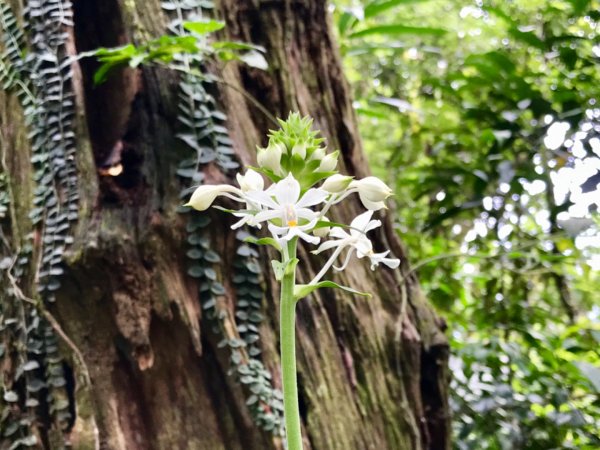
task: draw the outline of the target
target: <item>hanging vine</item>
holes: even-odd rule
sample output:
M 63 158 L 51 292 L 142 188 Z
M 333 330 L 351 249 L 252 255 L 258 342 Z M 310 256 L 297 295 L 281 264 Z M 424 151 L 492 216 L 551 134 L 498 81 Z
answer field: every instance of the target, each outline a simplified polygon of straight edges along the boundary
M 18 23 L 17 18 L 8 4 L 0 1 L 0 24 L 3 31 L 1 39 L 3 50 L 0 54 L 0 80 L 5 90 L 12 89 L 19 81 L 19 73 L 24 62 L 22 52 L 24 45 L 24 34 Z
M 32 221 L 41 227 L 42 241 L 42 256 L 37 268 L 36 278 L 38 289 L 45 301 L 53 302 L 55 298 L 54 292 L 60 287 L 60 277 L 63 273 L 62 258 L 66 247 L 73 242 L 72 226 L 78 217 L 78 190 L 75 135 L 73 120 L 75 112 L 74 105 L 74 94 L 71 84 L 71 60 L 66 51 L 67 27 L 73 27 L 71 4 L 62 0 L 29 1 L 25 14 L 31 34 L 32 50 L 31 54 L 30 75 L 37 98 L 30 123 L 33 153 L 32 160 L 35 170 L 36 188 L 34 194 L 34 208 L 31 214 Z
M 32 152 L 31 161 L 33 172 L 34 197 L 30 217 L 33 228 L 24 237 L 15 232 L 11 240 L 2 233 L 1 284 L 4 288 L 0 311 L 2 343 L 0 356 L 3 360 L 3 390 L 5 403 L 0 414 L 0 444 L 9 443 L 11 449 L 30 448 L 50 439 L 58 445 L 72 421 L 71 405 L 65 373 L 66 365 L 59 351 L 58 340 L 52 327 L 40 312 L 45 302 L 52 302 L 63 272 L 62 260 L 66 247 L 73 242 L 71 232 L 78 215 L 78 183 L 75 157 L 74 96 L 71 86 L 71 62 L 66 51 L 67 27 L 72 26 L 71 3 L 60 0 L 30 1 L 24 12 L 24 26 L 20 28 L 18 19 L 6 1 L 0 0 L 0 20 L 2 24 L 0 63 L 0 79 L 5 90 L 14 92 L 22 105 Z M 6 211 L 10 208 L 11 196 L 9 190 L 1 189 L 0 197 L 6 200 L 0 210 Z M 36 290 L 41 301 L 36 299 Z

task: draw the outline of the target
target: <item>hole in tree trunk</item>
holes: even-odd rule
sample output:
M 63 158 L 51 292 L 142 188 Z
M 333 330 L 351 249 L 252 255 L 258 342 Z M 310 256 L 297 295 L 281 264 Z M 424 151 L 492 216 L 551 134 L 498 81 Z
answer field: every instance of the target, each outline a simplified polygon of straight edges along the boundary
M 135 112 L 135 100 L 139 90 L 139 79 L 137 71 L 127 67 L 111 70 L 105 82 L 95 85 L 93 76 L 101 65 L 93 56 L 80 60 L 83 82 L 87 124 L 96 164 L 101 180 L 102 201 L 110 203 L 126 202 L 132 194 L 127 192 L 141 183 L 140 166 L 143 158 L 137 153 L 134 144 L 128 141 L 127 131 L 132 126 L 131 122 Z M 115 0 L 78 0 L 74 5 L 74 29 L 76 49 L 79 53 L 96 49 L 100 47 L 116 47 L 124 45 L 129 41 L 121 14 L 119 2 Z

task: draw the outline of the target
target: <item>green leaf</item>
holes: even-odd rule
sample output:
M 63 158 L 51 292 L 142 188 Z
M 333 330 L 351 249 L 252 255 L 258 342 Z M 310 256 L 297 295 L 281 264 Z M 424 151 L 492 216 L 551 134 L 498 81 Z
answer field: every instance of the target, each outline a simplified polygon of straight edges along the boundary
M 588 379 L 594 388 L 596 393 L 600 393 L 600 368 L 596 366 L 586 362 L 575 362 L 575 364 L 582 374 L 584 376 Z
M 262 52 L 266 52 L 265 51 L 264 47 L 247 43 L 234 41 L 217 41 L 212 44 L 213 48 L 218 50 L 222 49 L 233 50 L 253 50 Z
M 273 260 L 272 259 L 271 263 L 275 277 L 277 281 L 281 281 L 283 278 L 285 271 L 285 264 L 279 261 Z
M 94 84 L 98 85 L 105 81 L 110 71 L 116 68 L 127 65 L 132 58 L 141 53 L 132 43 L 124 46 L 113 48 L 99 48 L 95 50 L 79 54 L 77 58 L 90 57 L 96 57 L 102 64 L 98 70 L 94 73 Z
M 387 1 L 375 1 L 368 4 L 367 5 L 364 10 L 364 17 L 367 18 L 373 17 L 396 6 L 416 3 L 420 3 L 425 2 L 430 0 L 389 0 Z
M 521 31 L 519 28 L 516 27 L 509 29 L 509 34 L 518 40 L 532 47 L 542 50 L 546 50 L 546 43 L 541 39 L 532 31 Z
M 279 261 L 273 260 L 271 262 L 274 272 L 277 281 L 281 281 L 283 279 L 284 275 L 288 274 L 295 269 L 296 266 L 299 261 L 297 258 L 294 258 L 289 260 L 284 263 Z
M 316 284 L 302 285 L 296 285 L 294 289 L 294 297 L 298 300 L 307 296 L 315 290 L 322 288 L 337 288 L 353 294 L 362 296 L 371 297 L 371 294 L 358 291 L 349 287 L 343 286 L 331 281 L 322 281 Z
M 375 109 L 359 107 L 355 109 L 355 110 L 358 115 L 379 119 L 387 119 L 389 118 L 389 114 L 375 110 Z
M 94 85 L 99 85 L 105 82 L 108 77 L 108 73 L 112 70 L 116 68 L 124 66 L 127 62 L 116 62 L 114 63 L 106 63 L 102 64 L 96 72 L 95 72 L 93 77 Z
M 257 238 L 251 236 L 244 239 L 244 242 L 250 243 L 256 245 L 270 245 L 277 249 L 277 250 L 281 251 L 281 247 L 275 239 L 269 237 L 257 239 Z
M 304 172 L 299 179 L 302 189 L 308 189 L 316 184 L 320 181 L 333 175 L 337 173 L 336 171 L 332 171 L 322 172 L 317 171 L 309 173 Z
M 23 370 L 25 371 L 29 371 L 34 370 L 40 367 L 38 362 L 34 360 L 30 360 L 23 365 Z
M 20 443 L 25 446 L 31 447 L 35 446 L 38 442 L 37 438 L 35 435 L 31 434 L 31 435 L 25 437 L 20 440 Z
M 196 265 L 192 265 L 187 271 L 188 275 L 189 275 L 194 278 L 197 278 L 201 277 L 204 273 L 204 269 L 202 266 Z
M 6 391 L 3 397 L 6 402 L 13 403 L 18 401 L 18 394 L 14 391 Z
M 217 263 L 221 261 L 220 257 L 216 252 L 212 250 L 209 250 L 205 253 L 204 258 L 204 259 L 212 263 Z
M 348 228 L 350 229 L 353 228 L 348 225 L 340 223 L 322 220 L 318 221 L 314 228 L 315 229 L 325 228 L 330 227 L 337 227 Z
M 390 36 L 403 35 L 422 35 L 441 36 L 448 32 L 446 30 L 441 28 L 427 27 L 417 27 L 396 24 L 392 25 L 383 25 L 370 27 L 353 33 L 348 37 L 353 38 L 375 35 L 386 35 Z
M 340 17 L 338 21 L 338 30 L 340 35 L 343 36 L 346 34 L 347 30 L 351 29 L 361 19 L 357 13 L 352 9 L 350 9 L 343 12 Z
M 225 27 L 225 23 L 220 21 L 212 20 L 207 21 L 189 22 L 183 22 L 183 27 L 187 30 L 194 33 L 201 34 L 205 34 L 223 29 Z

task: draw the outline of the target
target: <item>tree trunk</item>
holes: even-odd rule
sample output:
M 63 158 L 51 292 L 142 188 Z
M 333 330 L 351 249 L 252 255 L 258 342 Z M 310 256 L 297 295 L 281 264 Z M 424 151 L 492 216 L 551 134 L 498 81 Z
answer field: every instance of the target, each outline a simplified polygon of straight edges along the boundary
M 41 448 L 62 448 L 65 440 L 77 449 L 282 449 L 278 344 L 278 286 L 270 274 L 269 253 L 246 245 L 229 227 L 232 219 L 225 213 L 179 214 L 180 191 L 191 183 L 184 160 L 196 153 L 189 145 L 205 146 L 202 129 L 181 117 L 204 105 L 218 106 L 227 117 L 220 129 L 222 115 L 214 113 L 211 120 L 215 155 L 191 181 L 233 183 L 231 166 L 253 164 L 256 145 L 265 145 L 268 129 L 277 127 L 265 111 L 282 118 L 293 110 L 312 117 L 331 149 L 341 149 L 341 171 L 360 178 L 369 174 L 324 0 L 221 0 L 211 13 L 227 21 L 223 37 L 264 46 L 269 67 L 266 71 L 235 63 L 212 63 L 208 68 L 219 80 L 209 84 L 159 68 L 119 69 L 100 87 L 91 81 L 98 64 L 90 60 L 59 65 L 76 52 L 143 41 L 177 28 L 177 14 L 199 13 L 180 1 L 138 0 L 75 1 L 72 24 L 68 16 L 71 6 L 64 0 L 31 1 L 22 43 L 36 59 L 48 51 L 56 56 L 61 97 L 54 97 L 44 71 L 54 64 L 47 57 L 32 74 L 19 67 L 19 56 L 4 55 L 4 65 L 17 73 L 0 94 L 0 123 L 3 179 L 1 186 L 8 210 L 2 219 L 2 337 L 6 351 L 1 352 L 4 390 L 16 394 L 2 405 L 3 446 L 33 434 Z M 442 322 L 423 298 L 390 218 L 386 216 L 382 230 L 373 239 L 377 250 L 389 249 L 402 260 L 401 269 L 371 271 L 362 261 L 352 264 L 338 281 L 374 295 L 369 299 L 358 298 L 324 289 L 299 303 L 297 324 L 300 401 L 306 449 L 449 449 L 447 345 Z M 300 247 L 301 281 L 311 279 L 323 262 Z M 31 97 L 44 99 L 45 114 L 29 111 L 23 85 L 31 81 Z M 356 198 L 331 218 L 348 222 L 362 210 Z M 5 436 L 24 417 L 32 422 Z M 59 5 L 63 21 L 46 12 Z M 67 32 L 62 41 L 53 41 L 51 32 Z M 35 159 L 59 140 L 61 147 Z M 36 137 L 47 132 L 51 138 L 37 145 Z M 3 22 L 4 35 L 17 32 Z M 23 5 L 12 3 L 12 11 L 21 11 Z M 39 218 L 29 212 L 40 205 Z M 70 131 L 76 151 L 70 152 Z M 30 348 L 39 340 L 41 351 Z M 52 222 L 55 213 L 65 221 Z M 60 352 L 51 339 L 60 340 Z M 41 171 L 52 177 L 34 176 Z

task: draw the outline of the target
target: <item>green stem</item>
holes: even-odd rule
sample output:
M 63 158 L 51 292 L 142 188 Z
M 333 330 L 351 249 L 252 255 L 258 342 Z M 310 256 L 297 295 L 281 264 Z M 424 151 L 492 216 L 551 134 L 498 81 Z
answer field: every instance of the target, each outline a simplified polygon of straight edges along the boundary
M 286 424 L 286 432 L 287 450 L 302 450 L 302 442 L 297 383 L 296 359 L 295 350 L 295 315 L 296 301 L 294 297 L 295 275 L 295 264 L 291 263 L 286 268 L 282 283 L 280 309 L 280 342 L 285 420 Z M 296 253 L 296 238 L 288 243 L 289 260 L 295 259 Z

